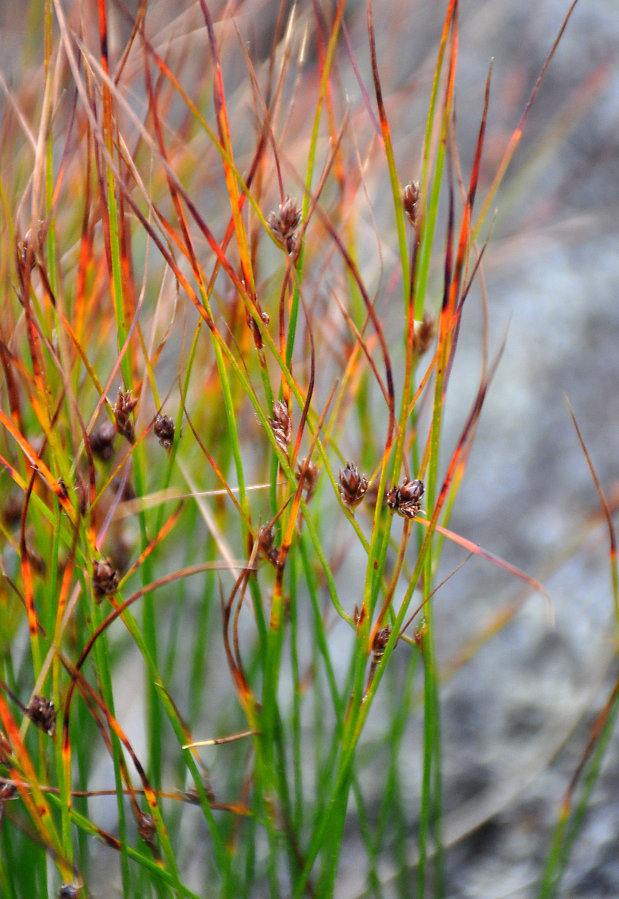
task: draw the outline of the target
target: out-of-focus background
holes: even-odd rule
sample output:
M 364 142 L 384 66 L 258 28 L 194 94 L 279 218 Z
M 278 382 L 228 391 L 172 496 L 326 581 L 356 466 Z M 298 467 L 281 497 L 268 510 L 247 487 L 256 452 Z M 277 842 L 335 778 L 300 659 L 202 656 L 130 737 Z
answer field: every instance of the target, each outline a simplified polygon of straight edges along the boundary
M 572 16 L 529 117 L 505 187 L 494 200 L 497 211 L 483 269 L 491 359 L 504 347 L 480 422 L 467 473 L 451 522 L 452 529 L 542 580 L 552 596 L 552 606 L 494 566 L 471 559 L 440 592 L 436 602 L 439 659 L 445 674 L 443 705 L 445 828 L 450 898 L 530 897 L 538 880 L 563 795 L 586 747 L 591 727 L 617 676 L 608 541 L 597 493 L 568 411 L 569 400 L 609 501 L 619 500 L 619 9 L 615 0 L 581 0 Z M 478 0 L 460 4 L 461 44 L 457 85 L 457 131 L 463 171 L 469 173 L 489 60 L 494 59 L 484 172 L 492 172 L 523 110 L 569 5 L 558 0 Z M 444 3 L 377 1 L 374 5 L 378 61 L 402 180 L 418 177 L 420 142 Z M 563 896 L 588 898 L 619 896 L 619 750 L 611 745 L 564 883 Z M 482 299 L 477 288 L 467 301 L 449 401 L 453 446 L 469 412 L 481 377 Z M 4 0 L 0 6 L 0 71 L 9 90 L 18 89 L 23 78 L 22 53 L 31 37 L 22 4 Z M 373 264 L 387 291 L 394 257 L 386 169 L 368 174 L 367 183 L 376 223 L 367 233 L 382 235 L 382 275 L 378 258 L 367 257 L 365 275 L 370 278 Z M 363 82 L 372 95 L 364 3 L 350 3 L 346 25 Z M 336 894 L 341 899 L 359 896 L 365 887 L 356 862 L 355 833 L 345 845 Z M 234 12 L 258 40 L 271 28 L 276 3 L 239 3 Z M 419 796 L 419 719 L 410 729 L 410 807 Z M 343 87 L 348 91 L 352 116 L 363 107 L 360 90 L 342 46 L 340 62 Z M 445 548 L 444 575 L 463 559 L 462 550 Z M 386 865 L 384 896 L 399 895 Z M 473 653 L 473 640 L 495 626 L 498 630 Z M 498 631 L 499 614 L 518 607 L 509 624 Z M 165 16 L 167 3 L 149 4 L 149 14 Z M 192 4 L 173 4 L 187 10 L 186 26 L 191 22 Z

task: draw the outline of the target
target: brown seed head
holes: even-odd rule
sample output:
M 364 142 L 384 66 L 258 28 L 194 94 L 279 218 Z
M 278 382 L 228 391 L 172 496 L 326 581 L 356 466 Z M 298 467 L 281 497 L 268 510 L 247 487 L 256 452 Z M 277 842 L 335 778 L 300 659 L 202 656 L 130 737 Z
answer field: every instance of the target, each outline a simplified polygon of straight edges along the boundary
M 175 428 L 173 420 L 169 416 L 165 415 L 157 414 L 154 424 L 154 432 L 161 446 L 168 449 L 172 446 L 174 440 Z
M 96 596 L 100 598 L 115 593 L 118 587 L 119 577 L 118 573 L 107 560 L 101 561 L 95 560 L 93 563 L 93 583 Z
M 274 565 L 277 566 L 279 558 L 279 551 L 274 543 L 273 527 L 269 525 L 265 525 L 260 530 L 258 534 L 258 549 L 260 553 Z
M 414 181 L 407 184 L 404 188 L 402 194 L 402 199 L 404 210 L 413 227 L 416 223 L 418 208 L 418 203 L 420 192 L 419 183 L 418 181 Z
M 292 438 L 292 424 L 288 409 L 285 403 L 279 400 L 273 403 L 273 418 L 269 419 L 269 422 L 276 440 L 283 452 L 286 454 Z
M 37 255 L 41 253 L 44 245 L 47 231 L 46 224 L 44 220 L 38 220 L 29 227 L 24 236 L 23 240 L 18 241 L 17 248 L 20 262 L 26 268 L 30 270 L 34 267 Z
M 417 356 L 421 356 L 427 351 L 435 336 L 436 332 L 436 321 L 429 313 L 424 313 L 422 321 L 415 321 L 414 325 L 413 342 L 413 350 Z
M 114 407 L 115 423 L 116 430 L 120 435 L 125 437 L 133 445 L 135 439 L 133 423 L 130 418 L 130 414 L 136 407 L 138 400 L 133 397 L 131 389 L 125 392 L 119 387 L 117 401 Z
M 391 627 L 385 626 L 377 631 L 374 637 L 372 649 L 373 649 L 374 659 L 376 662 L 381 658 L 383 654 L 391 633 Z
M 303 487 L 306 496 L 306 500 L 309 501 L 314 491 L 319 475 L 319 468 L 313 463 L 305 458 L 297 462 L 297 476 L 298 480 L 303 482 Z
M 339 491 L 342 501 L 349 509 L 353 509 L 363 500 L 368 488 L 368 480 L 366 476 L 360 474 L 357 466 L 350 462 L 347 462 L 345 469 L 339 472 Z
M 26 711 L 26 713 L 32 722 L 43 731 L 52 737 L 56 734 L 56 714 L 53 701 L 41 696 L 35 695 Z
M 138 824 L 138 832 L 140 836 L 148 845 L 153 846 L 155 841 L 156 831 L 156 827 L 154 819 L 152 815 L 142 812 L 138 816 L 137 826 Z
M 295 233 L 301 220 L 301 211 L 294 200 L 286 197 L 285 201 L 279 205 L 278 213 L 271 212 L 267 218 L 267 222 L 275 238 L 286 250 L 290 254 L 295 255 L 298 250 L 298 241 Z
M 0 823 L 2 822 L 3 808 L 3 803 L 14 798 L 17 792 L 17 788 L 15 784 L 9 781 L 0 779 Z
M 115 425 L 110 421 L 106 421 L 95 431 L 90 436 L 90 445 L 93 453 L 103 460 L 108 461 L 112 456 L 114 452 L 114 441 L 117 433 Z
M 60 886 L 58 894 L 58 899 L 77 899 L 84 885 L 80 883 L 65 883 Z
M 424 493 L 424 483 L 420 480 L 406 481 L 406 478 L 400 487 L 395 486 L 387 492 L 386 496 L 388 505 L 390 509 L 405 518 L 412 519 L 418 515 L 421 510 L 419 501 Z

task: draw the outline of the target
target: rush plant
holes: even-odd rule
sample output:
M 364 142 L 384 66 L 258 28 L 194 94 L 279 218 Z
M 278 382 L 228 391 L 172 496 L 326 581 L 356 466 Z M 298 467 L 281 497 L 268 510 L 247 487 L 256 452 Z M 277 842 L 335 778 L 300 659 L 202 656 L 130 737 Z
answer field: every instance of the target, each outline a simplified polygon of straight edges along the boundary
M 468 162 L 461 161 L 456 134 L 455 95 L 459 29 L 457 1 L 446 2 L 431 76 L 417 88 L 427 114 L 424 128 L 396 138 L 378 52 L 374 3 L 259 4 L 139 4 L 135 14 L 120 0 L 77 3 L 46 0 L 26 5 L 29 27 L 19 85 L 4 85 L 1 163 L 0 459 L 2 555 L 0 685 L 0 891 L 3 896 L 331 896 L 353 839 L 368 891 L 380 897 L 383 860 L 408 873 L 402 895 L 444 895 L 440 691 L 433 609 L 441 550 L 447 540 L 544 592 L 539 583 L 450 529 L 450 517 L 500 352 L 481 357 L 479 385 L 454 446 L 444 439 L 446 403 L 464 308 L 484 300 L 478 284 L 495 201 L 555 46 L 493 172 L 483 168 L 492 74 L 480 85 L 476 143 Z M 403 758 L 415 714 L 418 749 L 405 761 L 420 777 L 412 820 Z

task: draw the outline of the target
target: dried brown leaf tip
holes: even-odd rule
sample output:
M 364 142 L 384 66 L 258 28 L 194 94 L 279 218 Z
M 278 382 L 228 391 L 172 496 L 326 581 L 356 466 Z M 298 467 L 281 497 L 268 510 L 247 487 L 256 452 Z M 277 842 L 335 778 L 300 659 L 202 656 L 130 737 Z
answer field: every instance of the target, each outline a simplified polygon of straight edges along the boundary
M 413 227 L 416 223 L 418 208 L 418 203 L 420 194 L 419 181 L 414 181 L 407 184 L 402 191 L 402 199 L 404 210 Z
M 436 334 L 436 321 L 429 313 L 424 313 L 423 320 L 414 322 L 413 345 L 413 350 L 417 356 L 421 356 L 427 351 L 433 340 Z
M 169 416 L 165 415 L 157 414 L 153 428 L 155 435 L 158 439 L 161 446 L 168 449 L 172 446 L 174 440 L 175 428 L 173 420 Z
M 389 508 L 401 516 L 408 519 L 414 519 L 421 512 L 420 500 L 424 493 L 424 483 L 420 480 L 406 481 L 406 478 L 400 487 L 394 487 L 388 491 L 386 497 Z
M 118 587 L 119 579 L 118 573 L 107 560 L 101 561 L 95 560 L 93 563 L 93 582 L 95 594 L 98 598 L 115 593 Z
M 137 398 L 133 397 L 131 389 L 125 392 L 119 387 L 117 401 L 114 407 L 115 423 L 116 430 L 120 435 L 125 437 L 132 445 L 135 441 L 134 428 L 130 415 L 135 408 L 138 402 Z
M 41 696 L 35 695 L 32 700 L 29 707 L 25 710 L 27 715 L 34 724 L 50 736 L 53 737 L 56 732 L 56 715 L 54 702 Z
M 115 425 L 110 421 L 106 421 L 95 431 L 90 436 L 90 445 L 93 453 L 104 461 L 108 461 L 112 456 L 114 452 L 114 442 L 117 431 Z
M 309 501 L 315 489 L 319 475 L 319 470 L 317 466 L 306 458 L 297 463 L 297 479 L 302 482 L 305 493 L 306 500 Z
M 273 405 L 273 418 L 268 420 L 277 443 L 284 453 L 287 453 L 292 437 L 292 424 L 287 405 L 282 401 L 277 400 Z
M 296 255 L 299 247 L 298 238 L 295 233 L 301 220 L 301 211 L 297 205 L 296 201 L 286 197 L 285 201 L 279 205 L 278 213 L 272 211 L 269 215 L 267 221 L 273 235 L 280 245 L 291 255 Z
M 368 480 L 365 475 L 361 475 L 357 466 L 348 461 L 344 470 L 340 470 L 339 475 L 339 491 L 342 501 L 348 508 L 352 510 L 363 500 L 368 488 Z

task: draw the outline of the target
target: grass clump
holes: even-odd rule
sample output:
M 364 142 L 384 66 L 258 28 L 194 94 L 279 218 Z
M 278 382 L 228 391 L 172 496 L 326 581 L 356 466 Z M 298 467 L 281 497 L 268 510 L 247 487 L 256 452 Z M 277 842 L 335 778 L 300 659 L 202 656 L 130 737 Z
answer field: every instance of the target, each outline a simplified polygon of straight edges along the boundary
M 1 882 L 3 896 L 87 895 L 106 868 L 109 890 L 125 896 L 332 896 L 351 827 L 359 834 L 366 886 L 379 896 L 385 858 L 401 873 L 413 868 L 417 894 L 445 894 L 439 680 L 433 605 L 445 540 L 502 567 L 537 591 L 539 583 L 449 529 L 450 516 L 498 357 L 482 352 L 479 384 L 454 447 L 445 442 L 445 407 L 465 303 L 479 302 L 478 283 L 494 197 L 514 152 L 543 73 L 493 173 L 482 169 L 491 81 L 481 86 L 477 135 L 466 178 L 454 126 L 459 4 L 447 3 L 431 76 L 422 88 L 428 117 L 403 154 L 394 140 L 378 56 L 373 5 L 367 2 L 364 47 L 353 45 L 361 9 L 345 5 L 218 8 L 201 1 L 178 12 L 145 2 L 133 16 L 122 3 L 76 6 L 52 0 L 27 7 L 32 36 L 24 50 L 22 86 L 5 88 L 1 170 L 3 307 L 0 318 L 3 583 L 0 672 Z M 417 709 L 424 718 L 415 764 L 420 773 L 414 827 L 405 797 L 404 751 Z M 274 16 L 262 32 L 259 15 Z

